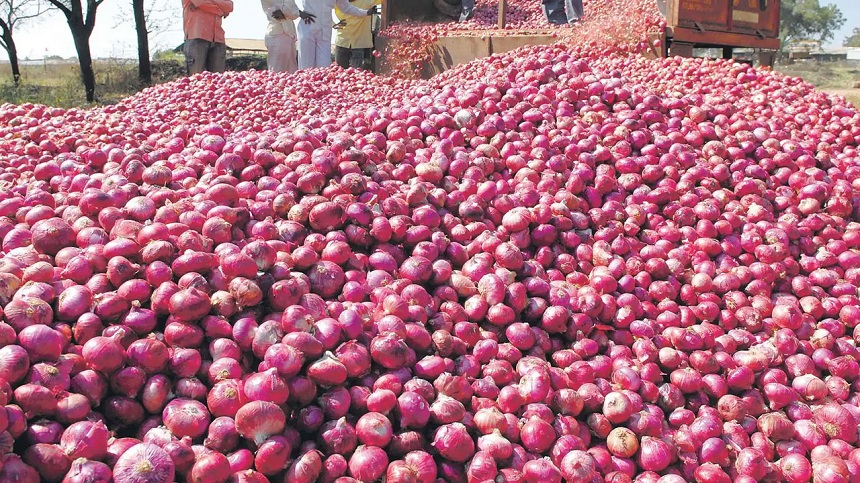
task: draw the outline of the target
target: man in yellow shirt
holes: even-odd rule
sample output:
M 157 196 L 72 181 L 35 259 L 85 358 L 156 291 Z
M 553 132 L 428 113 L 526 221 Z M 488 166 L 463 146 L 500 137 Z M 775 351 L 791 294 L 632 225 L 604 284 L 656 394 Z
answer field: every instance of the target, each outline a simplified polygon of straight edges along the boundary
M 362 68 L 364 63 L 366 49 L 373 49 L 372 24 L 373 16 L 366 16 L 358 17 L 345 14 L 337 7 L 335 11 L 337 18 L 341 21 L 338 25 L 335 43 L 335 60 L 338 65 L 344 68 L 350 67 L 357 68 Z M 360 9 L 365 10 L 381 4 L 381 0 L 350 0 L 350 4 Z

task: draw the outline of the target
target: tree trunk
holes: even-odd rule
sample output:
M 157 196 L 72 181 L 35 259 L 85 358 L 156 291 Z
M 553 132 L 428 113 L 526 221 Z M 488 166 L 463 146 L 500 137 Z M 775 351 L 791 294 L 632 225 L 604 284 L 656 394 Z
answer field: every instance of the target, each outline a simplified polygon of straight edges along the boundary
M 17 48 L 15 44 L 10 31 L 4 31 L 2 36 L 9 59 L 14 85 L 18 88 L 20 81 L 20 68 L 17 53 Z
M 150 85 L 152 82 L 152 73 L 151 62 L 149 53 L 148 36 L 144 7 L 144 0 L 132 0 L 134 17 L 138 44 L 139 70 L 139 79 L 143 85 Z
M 86 101 L 90 103 L 94 102 L 95 80 L 89 41 L 89 33 L 84 25 L 70 21 L 69 23 L 78 56 L 82 80 L 85 89 Z

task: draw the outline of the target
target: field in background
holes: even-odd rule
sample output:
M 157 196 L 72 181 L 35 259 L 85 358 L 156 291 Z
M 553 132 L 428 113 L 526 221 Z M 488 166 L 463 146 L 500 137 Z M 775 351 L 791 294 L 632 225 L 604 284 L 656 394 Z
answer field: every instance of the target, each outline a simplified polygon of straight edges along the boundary
M 802 78 L 823 91 L 844 96 L 856 107 L 860 108 L 860 64 L 845 62 L 797 62 L 792 64 L 776 65 L 775 70 L 785 74 Z
M 22 83 L 17 89 L 13 84 L 8 64 L 0 63 L 0 102 L 23 103 L 36 103 L 60 107 L 86 106 L 83 89 L 79 79 L 78 64 L 71 62 L 56 62 L 55 63 L 22 65 Z M 860 107 L 860 65 L 843 62 L 799 62 L 788 65 L 777 65 L 776 70 L 785 74 L 800 77 L 822 90 L 847 97 L 856 107 Z M 136 62 L 129 60 L 98 60 L 94 66 L 97 84 L 96 91 L 97 104 L 112 104 L 139 91 L 142 87 L 138 79 Z M 180 58 L 168 54 L 153 61 L 153 82 L 159 83 L 173 80 L 184 74 L 184 67 Z M 243 56 L 228 59 L 228 70 L 246 70 L 250 68 L 265 69 L 265 58 L 257 56 Z
M 7 63 L 0 64 L 0 102 L 9 102 L 17 104 L 29 102 L 59 107 L 69 107 L 86 105 L 78 64 L 73 62 L 50 62 L 39 65 L 33 64 L 21 66 L 22 79 L 19 87 L 15 87 L 12 81 L 10 67 Z M 98 104 L 112 104 L 139 91 L 142 86 L 138 79 L 137 63 L 130 60 L 100 60 L 93 63 L 96 77 L 96 96 Z M 153 82 L 158 83 L 175 79 L 183 74 L 183 64 L 176 59 L 153 61 Z

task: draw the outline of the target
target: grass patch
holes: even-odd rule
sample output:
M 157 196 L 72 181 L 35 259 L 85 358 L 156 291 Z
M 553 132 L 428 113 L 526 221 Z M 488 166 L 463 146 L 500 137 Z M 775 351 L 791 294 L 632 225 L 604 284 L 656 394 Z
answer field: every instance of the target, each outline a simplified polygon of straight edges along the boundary
M 39 65 L 21 65 L 21 83 L 16 87 L 13 83 L 9 64 L 0 65 L 0 101 L 15 103 L 34 103 L 60 107 L 87 106 L 77 63 L 65 62 Z M 96 104 L 107 104 L 114 103 L 140 90 L 141 84 L 137 78 L 137 64 L 129 61 L 115 60 L 94 62 L 94 68 L 96 83 Z
M 10 66 L 6 63 L 0 64 L 0 103 L 7 102 L 17 104 L 32 103 L 64 108 L 75 107 L 88 107 L 80 77 L 80 71 L 77 62 L 55 62 L 39 65 L 21 65 L 21 81 L 18 87 L 13 84 Z M 93 65 L 96 80 L 95 97 L 95 105 L 113 104 L 138 92 L 145 87 L 138 79 L 137 61 L 120 59 L 96 60 Z M 152 79 L 154 84 L 168 82 L 185 75 L 184 58 L 175 56 L 157 56 L 152 63 Z M 228 70 L 266 69 L 266 58 L 259 56 L 237 56 L 227 60 Z
M 787 75 L 800 77 L 821 89 L 849 89 L 853 87 L 855 83 L 860 82 L 860 65 L 846 62 L 797 62 L 792 64 L 778 65 L 774 69 Z

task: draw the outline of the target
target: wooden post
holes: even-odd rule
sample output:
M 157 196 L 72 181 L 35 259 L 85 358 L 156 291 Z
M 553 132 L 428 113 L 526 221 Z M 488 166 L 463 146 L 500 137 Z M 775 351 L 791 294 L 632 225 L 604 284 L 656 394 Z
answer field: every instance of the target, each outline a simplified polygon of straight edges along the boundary
M 759 61 L 762 67 L 772 68 L 774 64 L 776 55 L 776 51 L 768 50 L 761 50 L 758 55 L 759 57 Z
M 389 19 L 389 9 L 390 7 L 389 0 L 382 0 L 381 8 L 380 31 L 384 30 L 388 27 Z
M 497 26 L 500 30 L 505 28 L 506 20 L 507 0 L 499 0 L 498 15 L 498 21 Z

